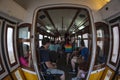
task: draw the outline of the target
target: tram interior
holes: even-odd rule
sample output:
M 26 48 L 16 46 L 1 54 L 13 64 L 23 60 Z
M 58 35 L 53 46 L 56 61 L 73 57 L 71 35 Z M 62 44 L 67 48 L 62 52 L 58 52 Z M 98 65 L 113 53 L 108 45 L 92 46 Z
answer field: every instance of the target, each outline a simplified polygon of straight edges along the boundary
M 103 0 L 96 2 L 95 0 L 81 1 L 72 1 L 62 0 L 63 4 L 58 1 L 54 0 L 50 2 L 46 0 L 39 2 L 38 0 L 34 1 L 30 0 L 1 0 L 0 3 L 0 61 L 0 80 L 120 80 L 120 45 L 119 47 L 120 41 L 120 12 L 119 7 L 120 0 Z M 52 71 L 46 71 L 49 69 L 54 69 L 48 66 L 51 65 L 57 70 L 54 75 Z M 59 70 L 64 73 L 58 74 Z M 66 47 L 67 44 L 70 47 Z

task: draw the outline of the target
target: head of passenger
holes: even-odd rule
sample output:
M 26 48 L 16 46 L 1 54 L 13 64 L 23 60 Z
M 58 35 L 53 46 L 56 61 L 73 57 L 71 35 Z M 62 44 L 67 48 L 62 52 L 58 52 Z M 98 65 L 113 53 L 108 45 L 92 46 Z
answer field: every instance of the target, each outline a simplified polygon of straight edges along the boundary
M 44 49 L 48 49 L 50 44 L 50 39 L 49 38 L 44 38 L 42 41 L 42 45 L 46 48 Z
M 81 40 L 81 47 L 85 47 L 85 45 L 84 40 Z
M 29 55 L 29 46 L 28 45 L 24 45 L 25 47 L 24 46 L 25 50 L 24 49 L 25 53 L 24 51 L 24 57 L 28 57 Z

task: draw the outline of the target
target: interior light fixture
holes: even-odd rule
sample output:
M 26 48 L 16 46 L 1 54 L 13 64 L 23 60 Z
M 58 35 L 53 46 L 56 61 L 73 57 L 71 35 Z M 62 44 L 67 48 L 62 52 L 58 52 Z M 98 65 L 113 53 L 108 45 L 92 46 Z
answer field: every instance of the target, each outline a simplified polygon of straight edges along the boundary
M 50 30 L 47 30 L 48 33 L 50 33 Z
M 83 25 L 78 28 L 80 30 L 86 27 Z
M 74 32 L 73 30 L 72 34 L 76 33 Z

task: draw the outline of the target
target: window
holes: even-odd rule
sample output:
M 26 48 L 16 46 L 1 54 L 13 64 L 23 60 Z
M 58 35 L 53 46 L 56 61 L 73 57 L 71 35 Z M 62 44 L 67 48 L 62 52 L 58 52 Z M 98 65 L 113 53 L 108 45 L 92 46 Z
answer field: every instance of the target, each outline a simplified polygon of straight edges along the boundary
M 96 55 L 94 67 L 93 69 L 96 70 L 104 67 L 107 61 L 107 57 L 109 52 L 109 32 L 108 25 L 102 22 L 97 22 L 95 23 L 96 31 L 96 38 L 97 42 L 96 51 Z
M 12 27 L 8 27 L 7 30 L 7 48 L 8 56 L 10 57 L 8 57 L 10 61 L 10 65 L 11 64 L 15 63 L 16 60 L 15 59 L 14 46 L 13 42 L 14 44 L 14 38 L 13 40 L 14 36 L 13 33 L 14 35 L 13 28 Z
M 83 34 L 83 39 L 86 47 L 88 47 L 88 33 L 84 33 L 86 34 Z
M 19 65 L 19 63 L 17 55 L 17 51 L 15 46 L 17 45 L 16 40 L 16 36 L 15 38 L 16 34 L 16 24 L 8 23 L 10 22 L 5 22 L 4 29 L 4 36 L 3 34 L 4 38 L 3 37 L 4 44 L 3 42 L 4 45 L 5 57 L 8 64 L 8 66 L 10 70 L 11 71 L 12 71 L 18 67 Z
M 117 25 L 113 25 L 111 29 L 112 33 L 112 49 L 110 57 L 110 63 L 115 66 L 116 66 L 117 62 L 118 62 L 119 50 L 119 41 L 120 35 L 119 30 L 120 32 L 119 28 L 119 24 L 115 24 Z
M 31 46 L 30 41 L 31 43 L 30 36 L 31 32 L 30 34 L 31 28 L 31 24 L 27 23 L 25 23 L 20 25 L 19 25 L 17 30 L 19 31 L 17 31 L 18 35 L 18 39 L 17 37 L 18 41 L 17 39 L 18 43 L 18 53 L 20 64 L 22 67 L 27 67 L 25 68 L 29 67 L 32 68 L 33 66 L 31 54 Z M 23 59 L 24 61 L 26 63 L 23 63 Z

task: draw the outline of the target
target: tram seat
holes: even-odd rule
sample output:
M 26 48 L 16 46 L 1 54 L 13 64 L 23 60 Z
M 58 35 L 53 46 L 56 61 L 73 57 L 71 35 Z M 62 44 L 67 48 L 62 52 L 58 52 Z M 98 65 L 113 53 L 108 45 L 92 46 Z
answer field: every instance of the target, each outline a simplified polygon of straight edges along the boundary
M 50 61 L 54 63 L 56 63 L 57 60 L 59 55 L 58 53 L 54 51 L 51 51 L 49 52 L 50 56 Z
M 47 67 L 45 63 L 41 63 L 41 71 L 42 71 L 42 75 L 41 76 L 45 78 L 41 80 L 61 80 L 58 78 L 60 75 L 57 74 L 52 74 L 50 72 L 47 71 Z M 42 75 L 43 75 L 43 76 Z

